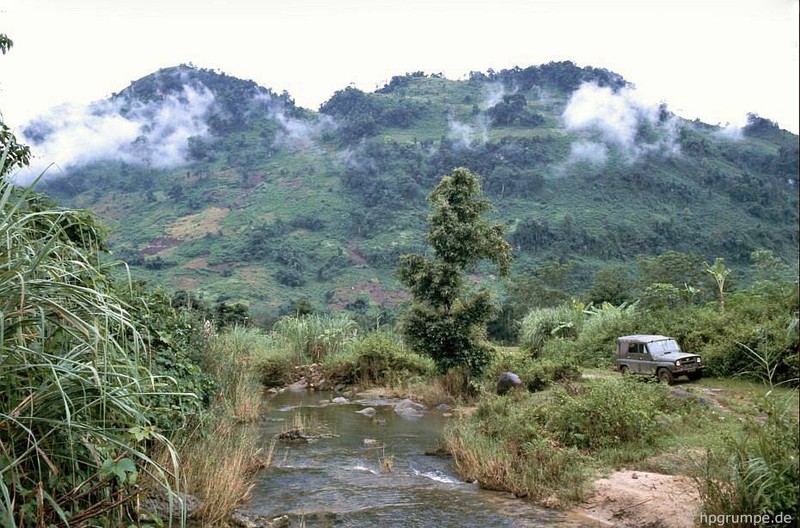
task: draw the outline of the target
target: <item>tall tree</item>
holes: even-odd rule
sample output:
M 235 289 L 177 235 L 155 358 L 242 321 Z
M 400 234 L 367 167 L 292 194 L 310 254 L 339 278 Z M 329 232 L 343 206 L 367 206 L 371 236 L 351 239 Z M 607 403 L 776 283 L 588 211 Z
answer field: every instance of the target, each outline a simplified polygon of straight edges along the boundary
M 502 225 L 489 222 L 482 216 L 492 207 L 482 196 L 478 177 L 465 168 L 456 168 L 449 176 L 445 176 L 429 196 L 433 211 L 429 219 L 428 242 L 433 250 L 433 258 L 417 254 L 403 255 L 398 271 L 399 280 L 410 290 L 413 300 L 411 308 L 404 316 L 402 322 L 404 335 L 411 347 L 432 357 L 443 371 L 453 367 L 464 367 L 472 374 L 478 374 L 487 364 L 491 349 L 485 339 L 486 325 L 497 309 L 489 291 L 469 292 L 465 285 L 464 273 L 474 269 L 482 260 L 489 260 L 496 265 L 501 276 L 507 274 L 511 261 L 511 246 L 503 239 L 504 229 Z

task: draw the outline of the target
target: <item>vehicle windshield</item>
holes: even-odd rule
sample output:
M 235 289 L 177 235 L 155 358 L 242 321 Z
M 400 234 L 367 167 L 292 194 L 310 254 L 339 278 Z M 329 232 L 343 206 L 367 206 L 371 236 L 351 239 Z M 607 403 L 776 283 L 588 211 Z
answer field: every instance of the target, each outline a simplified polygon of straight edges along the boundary
M 647 343 L 647 348 L 652 356 L 659 356 L 674 353 L 679 353 L 681 351 L 676 341 L 672 339 L 666 339 Z

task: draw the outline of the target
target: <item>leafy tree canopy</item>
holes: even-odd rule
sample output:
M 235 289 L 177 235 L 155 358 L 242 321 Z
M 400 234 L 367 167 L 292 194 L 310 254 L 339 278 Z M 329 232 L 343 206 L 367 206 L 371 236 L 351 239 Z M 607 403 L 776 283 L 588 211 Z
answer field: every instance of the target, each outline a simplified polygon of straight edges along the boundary
M 481 192 L 478 177 L 465 168 L 458 168 L 442 179 L 428 198 L 434 210 L 429 219 L 428 241 L 434 253 L 433 258 L 417 254 L 404 255 L 398 270 L 399 279 L 412 292 L 413 304 L 403 320 L 404 333 L 412 347 L 435 358 L 441 370 L 460 366 L 473 374 L 479 373 L 487 363 L 489 347 L 484 338 L 487 323 L 497 311 L 488 291 L 484 290 L 471 294 L 465 289 L 463 273 L 475 268 L 480 261 L 489 260 L 497 266 L 501 275 L 507 274 L 511 261 L 511 247 L 503 238 L 504 230 L 502 225 L 489 222 L 482 217 L 490 209 L 490 203 L 480 197 Z

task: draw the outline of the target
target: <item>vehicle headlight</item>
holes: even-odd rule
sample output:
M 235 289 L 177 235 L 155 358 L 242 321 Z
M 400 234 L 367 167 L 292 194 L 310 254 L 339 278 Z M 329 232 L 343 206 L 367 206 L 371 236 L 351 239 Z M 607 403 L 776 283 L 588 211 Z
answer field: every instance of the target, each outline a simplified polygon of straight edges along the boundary
M 677 365 L 675 366 L 679 366 L 677 367 L 681 366 L 681 360 L 677 360 L 675 364 Z
M 699 356 L 697 359 L 697 363 L 700 363 L 702 360 Z

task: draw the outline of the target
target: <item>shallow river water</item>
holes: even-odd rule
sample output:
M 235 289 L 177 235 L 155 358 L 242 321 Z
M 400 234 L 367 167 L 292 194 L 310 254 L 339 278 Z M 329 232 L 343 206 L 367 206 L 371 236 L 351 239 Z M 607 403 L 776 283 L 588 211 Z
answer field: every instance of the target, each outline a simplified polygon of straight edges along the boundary
M 271 398 L 263 428 L 263 440 L 266 447 L 274 436 L 301 422 L 313 433 L 329 433 L 310 443 L 277 443 L 272 466 L 260 472 L 251 503 L 245 507 L 258 515 L 272 516 L 289 515 L 293 526 L 322 527 L 459 527 L 589 526 L 585 521 L 562 513 L 533 506 L 508 494 L 482 490 L 475 484 L 462 482 L 454 472 L 449 458 L 424 454 L 437 447 L 447 418 L 434 409 L 417 420 L 407 420 L 395 413 L 387 400 L 357 400 L 348 404 L 326 404 L 337 395 L 328 393 L 287 391 Z M 369 405 L 378 411 L 373 419 L 356 413 Z M 376 440 L 378 446 L 365 446 L 364 439 Z M 391 460 L 391 471 L 385 471 L 384 463 Z

